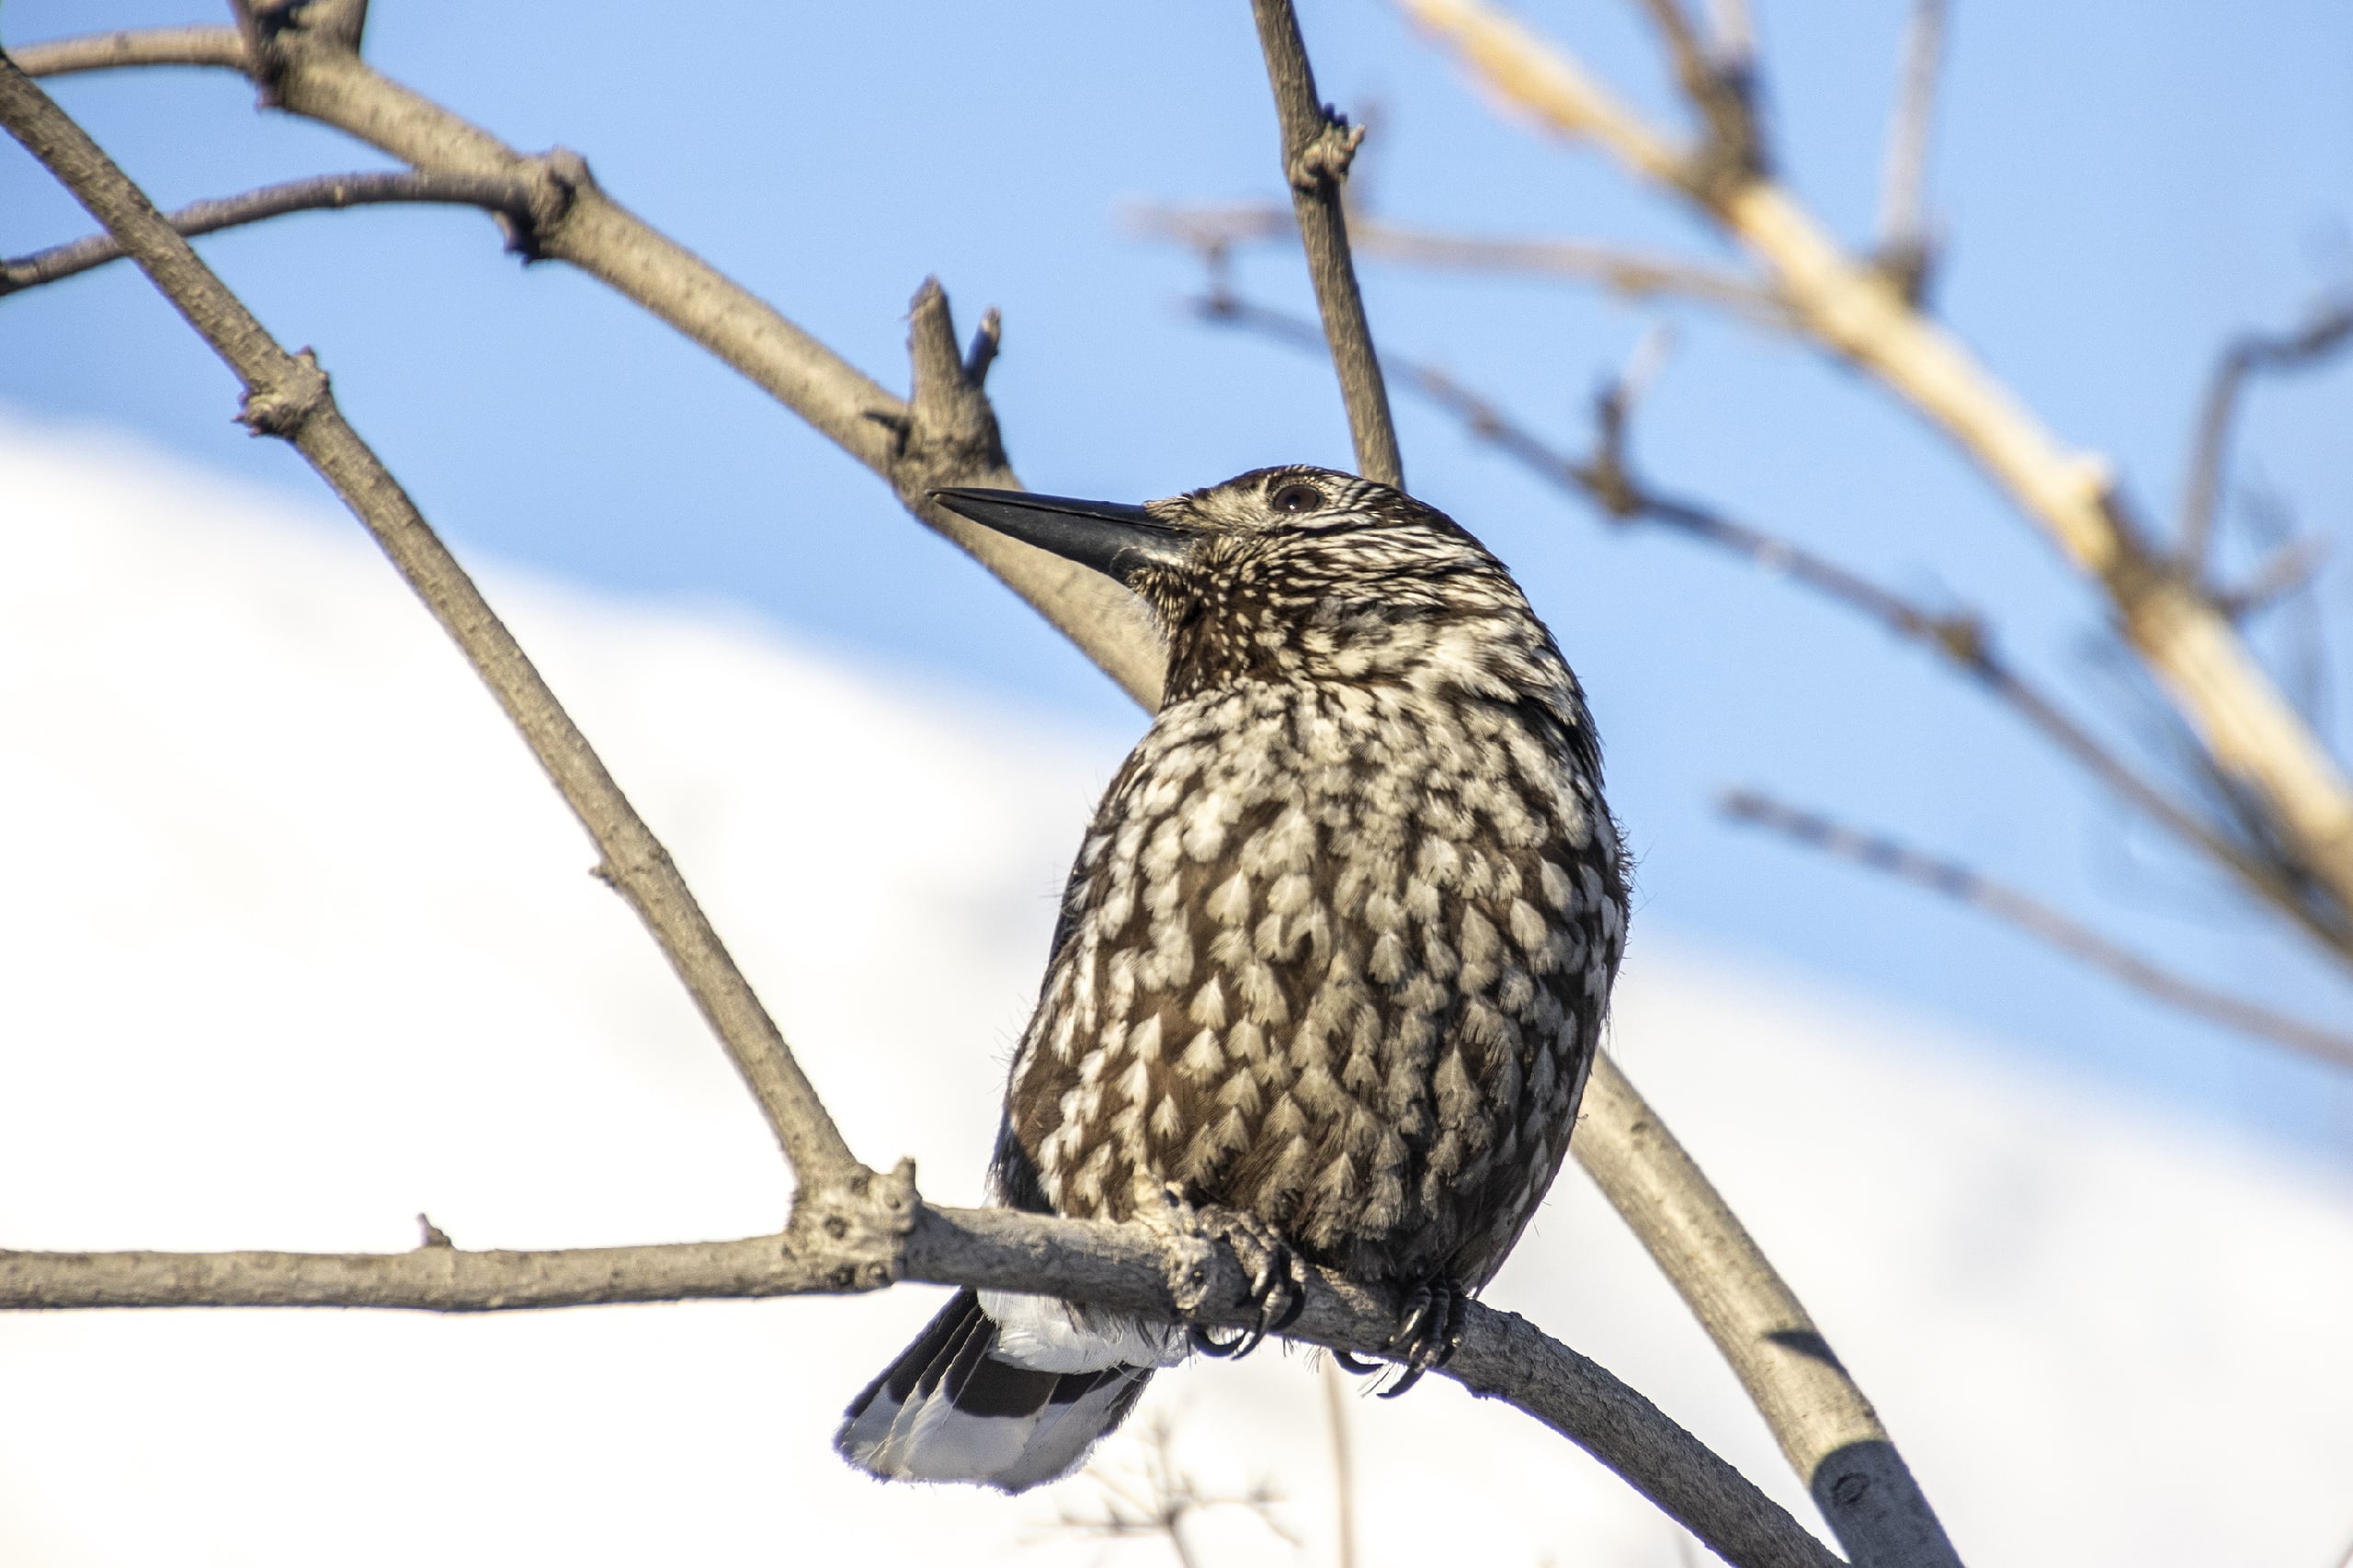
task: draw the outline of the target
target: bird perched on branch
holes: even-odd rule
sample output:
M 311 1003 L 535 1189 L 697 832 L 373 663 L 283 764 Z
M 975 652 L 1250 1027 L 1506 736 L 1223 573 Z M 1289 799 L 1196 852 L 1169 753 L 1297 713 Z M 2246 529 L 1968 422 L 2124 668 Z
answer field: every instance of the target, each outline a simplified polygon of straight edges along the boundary
M 1286 1327 L 1302 1303 L 1301 1258 L 1399 1295 L 1396 1392 L 1451 1352 L 1463 1300 L 1493 1278 L 1563 1162 L 1624 943 L 1627 882 L 1619 835 L 1603 799 L 1598 744 L 1577 681 L 1505 567 L 1453 520 L 1389 486 L 1316 468 L 1285 466 L 1141 507 L 988 490 L 936 490 L 940 506 L 1122 581 L 1155 611 L 1169 651 L 1163 707 L 1099 804 L 1071 874 L 1038 1007 L 1015 1055 L 992 1177 L 998 1201 L 1024 1210 L 1117 1221 L 1177 1199 L 1250 1269 L 1257 1326 L 1232 1339 L 1041 1298 L 966 1289 L 849 1407 L 836 1447 L 879 1477 L 986 1483 L 1014 1493 L 1067 1473 L 1133 1407 L 1153 1370 L 1197 1350 L 1234 1356 Z

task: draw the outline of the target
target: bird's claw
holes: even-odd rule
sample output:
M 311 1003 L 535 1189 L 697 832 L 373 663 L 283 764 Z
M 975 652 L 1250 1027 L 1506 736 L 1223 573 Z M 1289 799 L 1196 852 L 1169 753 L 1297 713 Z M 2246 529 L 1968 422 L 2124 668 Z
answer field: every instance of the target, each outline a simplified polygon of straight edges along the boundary
M 1406 1294 L 1398 1324 L 1386 1347 L 1403 1369 L 1398 1381 L 1380 1393 L 1383 1399 L 1395 1399 L 1415 1384 L 1427 1371 L 1446 1365 L 1457 1349 L 1463 1331 L 1467 1295 L 1447 1281 L 1436 1280 L 1417 1284 Z
M 1236 1358 L 1245 1356 L 1271 1335 L 1279 1335 L 1296 1322 L 1306 1303 L 1304 1264 L 1284 1238 L 1271 1227 L 1254 1217 L 1228 1209 L 1206 1208 L 1197 1211 L 1203 1233 L 1226 1242 L 1250 1275 L 1248 1299 L 1257 1309 L 1256 1323 L 1231 1340 L 1220 1341 L 1207 1328 L 1197 1324 L 1190 1328 L 1190 1341 L 1197 1351 L 1211 1357 Z

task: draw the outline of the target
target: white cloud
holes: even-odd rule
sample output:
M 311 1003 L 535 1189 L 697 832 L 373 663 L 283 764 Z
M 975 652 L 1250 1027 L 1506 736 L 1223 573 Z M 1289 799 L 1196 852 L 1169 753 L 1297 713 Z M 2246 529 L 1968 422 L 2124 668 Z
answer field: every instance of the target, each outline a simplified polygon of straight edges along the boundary
M 352 525 L 278 505 L 101 436 L 0 421 L 0 807 L 14 828 L 0 916 L 0 1242 L 12 1246 L 405 1248 L 421 1208 L 465 1245 L 550 1245 L 747 1233 L 778 1222 L 787 1188 L 759 1119 L 633 919 L 585 873 L 594 856 L 476 682 Z M 1922 1026 L 1745 973 L 1640 932 L 1617 1027 L 1621 1057 L 1733 1198 L 1875 1397 L 1971 1561 L 2016 1564 L 2320 1563 L 2353 1531 L 2353 1196 L 2313 1174 L 1929 1037 Z M 0 1317 L 0 1558 L 23 1564 L 794 1561 L 837 1543 L 877 1563 L 1029 1552 L 1086 1562 L 1095 1545 L 1029 1546 L 1057 1500 L 877 1487 L 837 1465 L 825 1441 L 839 1406 L 932 1308 L 933 1293 L 445 1320 L 365 1313 L 129 1313 Z M 1006 1048 L 1029 1005 L 1063 864 L 1117 748 L 861 676 L 738 619 L 615 603 L 500 573 L 487 585 L 692 879 L 859 1150 L 880 1163 L 913 1152 L 932 1196 L 973 1199 Z M 1366 1562 L 1676 1563 L 1672 1529 L 1616 1481 L 1518 1415 L 1434 1381 L 1402 1402 L 1352 1407 L 1364 1453 Z M 1493 1295 L 1612 1366 L 1797 1507 L 1802 1494 L 1690 1320 L 1589 1187 L 1572 1174 Z M 1296 1497 L 1286 1515 L 1328 1561 L 1322 1422 L 1306 1367 L 1269 1353 L 1162 1380 L 1187 1460 L 1213 1481 L 1272 1474 Z M 1202 1526 L 1224 1561 L 1291 1562 L 1290 1550 L 1238 1517 Z

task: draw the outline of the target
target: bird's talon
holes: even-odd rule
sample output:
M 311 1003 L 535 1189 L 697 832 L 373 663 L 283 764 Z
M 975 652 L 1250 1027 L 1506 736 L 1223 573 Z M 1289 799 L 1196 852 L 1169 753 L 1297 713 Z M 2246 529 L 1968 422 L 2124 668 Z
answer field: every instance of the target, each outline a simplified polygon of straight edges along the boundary
M 1233 1341 L 1223 1342 L 1217 1340 L 1206 1327 L 1194 1324 L 1188 1327 L 1188 1335 L 1192 1347 L 1199 1353 L 1214 1358 L 1230 1358 L 1240 1353 L 1246 1335 Z

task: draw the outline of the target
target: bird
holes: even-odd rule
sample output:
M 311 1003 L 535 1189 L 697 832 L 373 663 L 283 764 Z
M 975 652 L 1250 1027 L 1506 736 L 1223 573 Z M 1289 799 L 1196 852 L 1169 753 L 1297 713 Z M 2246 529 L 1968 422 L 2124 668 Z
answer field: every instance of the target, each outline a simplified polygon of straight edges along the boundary
M 992 1201 L 1018 1210 L 1113 1221 L 1182 1210 L 1233 1248 L 1249 1273 L 1256 1324 L 1233 1337 L 1037 1296 L 964 1289 L 847 1409 L 835 1448 L 853 1465 L 882 1479 L 971 1482 L 1017 1493 L 1071 1473 L 1134 1406 L 1154 1372 L 1199 1353 L 1235 1356 L 1290 1325 L 1310 1264 L 1395 1294 L 1397 1393 L 1452 1352 L 1466 1300 L 1492 1278 L 1543 1199 L 1566 1153 L 1627 935 L 1629 863 L 1604 794 L 1600 748 L 1579 681 L 1506 567 L 1451 517 L 1390 485 L 1323 468 L 1290 464 L 1140 506 L 983 488 L 938 489 L 932 499 L 963 517 L 1113 577 L 1150 607 L 1166 645 L 1165 692 L 1151 725 L 1106 790 L 1069 873 L 1037 1006 L 1014 1051 L 990 1176 Z

